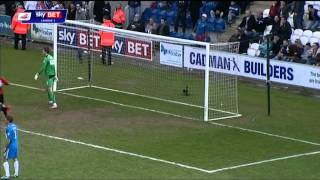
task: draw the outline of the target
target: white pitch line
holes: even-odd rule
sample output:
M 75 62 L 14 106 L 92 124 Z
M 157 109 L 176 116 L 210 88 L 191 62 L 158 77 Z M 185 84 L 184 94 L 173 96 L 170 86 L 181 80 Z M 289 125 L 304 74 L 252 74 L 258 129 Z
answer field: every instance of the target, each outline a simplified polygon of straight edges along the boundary
M 316 152 L 312 152 L 299 154 L 288 156 L 282 157 L 271 159 L 260 161 L 244 164 L 222 168 L 213 170 L 210 170 L 209 174 L 210 173 L 215 173 L 224 171 L 229 170 L 241 168 L 251 166 L 258 165 L 266 163 L 278 161 L 283 160 L 289 159 L 296 158 L 300 157 L 313 155 L 320 154 L 320 151 L 314 151 Z
M 317 146 L 320 146 L 320 143 L 317 143 L 309 141 L 299 139 L 295 138 L 288 137 L 274 134 L 269 133 L 255 130 L 234 126 L 218 123 L 212 122 L 208 122 L 211 124 L 215 125 L 229 128 L 236 129 L 249 132 L 253 133 L 260 134 L 268 136 L 275 137 L 279 138 L 303 143 Z
M 53 136 L 35 132 L 30 131 L 26 130 L 18 129 L 20 131 L 28 134 L 35 135 L 52 139 L 58 140 L 81 145 L 98 149 L 100 149 L 112 152 L 123 154 L 140 158 L 164 163 L 168 164 L 185 168 L 199 171 L 208 173 L 211 171 L 204 169 L 200 168 L 179 163 L 171 161 L 160 159 L 148 156 L 138 154 L 124 151 L 112 148 L 110 148 L 98 145 L 91 144 L 64 138 Z
M 95 98 L 84 96 L 67 93 L 59 92 L 58 93 L 74 97 L 91 100 L 108 103 L 125 107 L 142 110 L 145 111 L 153 112 L 161 114 L 175 117 L 180 118 L 199 121 L 199 119 L 194 118 L 165 112 L 155 110 L 136 106 L 123 104 L 111 101 Z M 213 125 L 230 128 L 253 133 L 260 134 L 273 137 L 289 140 L 291 141 L 303 143 L 318 146 L 320 146 L 320 143 L 313 142 L 299 139 L 295 138 L 288 137 L 270 133 L 265 132 L 256 130 L 250 129 L 234 126 L 223 124 L 214 122 L 210 121 L 212 122 L 207 122 Z M 38 88 L 30 86 L 20 85 L 22 84 L 11 83 L 11 85 L 26 88 L 37 90 L 45 91 L 45 89 Z

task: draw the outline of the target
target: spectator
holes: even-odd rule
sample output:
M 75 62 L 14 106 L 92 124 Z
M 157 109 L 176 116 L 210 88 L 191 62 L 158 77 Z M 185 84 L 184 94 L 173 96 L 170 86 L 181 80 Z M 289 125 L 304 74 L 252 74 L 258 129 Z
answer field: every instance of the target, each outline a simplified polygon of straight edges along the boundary
M 236 1 L 231 1 L 231 3 L 229 7 L 228 20 L 228 24 L 232 24 L 235 20 L 235 18 L 239 16 L 241 11 L 240 8 L 240 6 L 239 5 L 234 2 Z
M 12 31 L 13 29 L 14 35 L 14 48 L 17 49 L 18 49 L 19 40 L 21 39 L 22 41 L 22 50 L 25 50 L 26 48 L 26 35 L 29 29 L 30 29 L 30 25 L 28 24 L 22 24 L 19 20 L 18 22 L 18 17 L 19 13 L 26 11 L 24 10 L 22 5 L 18 5 L 17 10 L 16 8 L 16 13 L 14 15 L 12 19 L 11 26 Z
M 238 31 L 240 32 L 239 39 L 240 44 L 239 45 L 239 54 L 241 54 L 246 53 L 248 48 L 249 48 L 249 40 L 250 40 L 248 36 L 247 36 L 243 30 Z
M 52 1 L 44 1 L 45 5 L 47 9 L 51 9 L 53 6 L 53 5 Z
M 96 2 L 92 1 L 89 1 L 88 4 L 88 11 L 89 9 L 88 13 L 88 17 L 90 20 L 94 19 L 94 9 L 93 11 L 94 7 L 94 3 Z
M 207 14 L 202 14 L 202 18 L 198 20 L 197 24 L 194 29 L 193 32 L 195 32 L 195 39 L 198 41 L 206 41 L 207 35 L 208 37 L 207 26 Z
M 86 16 L 87 21 L 89 18 L 89 9 L 88 2 L 84 1 L 81 1 L 81 7 L 84 8 Z
M 293 11 L 292 11 L 294 14 L 293 19 L 294 25 L 294 29 L 303 29 L 303 23 L 304 7 L 305 1 L 293 1 Z
M 287 20 L 286 17 L 281 17 L 279 30 L 278 33 L 279 36 L 281 41 L 283 41 L 285 39 L 287 40 L 288 38 L 289 40 L 292 33 L 292 29 L 291 26 Z
M 215 18 L 217 19 L 222 17 L 223 15 L 222 11 L 221 13 L 220 10 L 216 9 L 215 12 Z
M 260 36 L 263 35 L 266 27 L 266 21 L 264 17 L 263 19 L 263 12 L 260 10 L 256 12 L 256 17 L 254 29 L 256 31 L 254 35 L 256 36 Z
M 126 16 L 121 4 L 119 2 L 118 7 L 116 7 L 114 14 L 112 18 L 112 20 L 116 28 L 118 28 L 122 29 L 126 19 Z
M 177 16 L 175 21 L 174 30 L 176 32 L 178 32 L 179 23 L 181 22 L 182 26 L 182 32 L 185 33 L 186 27 L 186 14 L 188 6 L 188 2 L 186 1 L 178 1 L 177 3 L 178 9 Z
M 86 12 L 84 8 L 79 5 L 81 4 L 76 4 L 76 11 L 75 20 L 81 20 L 79 21 L 87 20 L 86 16 Z
M 190 14 L 192 19 L 193 27 L 194 28 L 196 24 L 198 19 L 199 19 L 199 10 L 202 5 L 202 2 L 200 1 L 190 1 L 190 5 L 189 8 Z
M 102 9 L 102 14 L 103 18 L 105 16 L 111 17 L 111 6 L 109 1 L 104 1 L 104 3 Z
M 280 17 L 289 17 L 289 13 L 290 9 L 291 6 L 286 4 L 286 2 L 284 1 L 280 1 L 280 9 L 279 13 Z
M 302 53 L 300 62 L 304 64 L 307 62 L 308 58 L 311 54 L 311 50 L 310 52 L 311 48 L 310 43 L 306 43 L 306 45 L 304 47 L 303 53 Z
M 128 1 L 129 9 L 129 24 L 131 23 L 135 15 L 138 14 L 140 17 L 141 13 L 141 1 Z
M 95 1 L 94 4 L 93 12 L 94 14 L 94 20 L 100 24 L 103 23 L 103 19 L 105 11 L 106 6 L 104 6 L 110 2 L 108 1 Z M 110 10 L 110 16 L 108 17 L 111 17 L 111 12 Z M 110 9 L 111 11 L 111 6 Z M 105 15 L 107 15 L 106 13 Z
M 51 9 L 53 10 L 60 9 L 64 9 L 64 8 L 61 2 L 57 1 L 52 1 L 52 5 Z
M 111 55 L 112 47 L 114 46 L 115 40 L 115 34 L 116 33 L 112 32 L 99 31 L 100 36 L 101 38 L 101 42 L 100 42 L 102 49 L 102 57 L 101 55 L 102 64 L 106 65 L 106 61 L 105 57 L 107 51 L 108 54 L 108 61 L 107 65 L 109 66 L 112 65 L 111 59 Z M 102 25 L 102 26 L 111 28 L 115 28 L 115 26 L 112 22 L 109 15 L 108 17 L 107 15 L 105 16 L 104 17 L 104 22 Z
M 264 36 L 263 41 L 259 46 L 260 53 L 259 57 L 263 57 L 266 58 L 268 53 L 270 54 L 270 50 L 272 49 L 272 41 L 269 41 L 269 48 L 268 45 L 268 41 L 266 37 L 265 38 Z
M 308 19 L 309 21 L 307 25 L 306 29 L 311 29 L 309 30 L 315 31 L 318 26 L 319 26 L 320 22 L 320 15 L 317 9 L 314 9 L 313 5 L 308 5 Z
M 24 1 L 24 6 L 26 10 L 35 10 L 36 9 L 37 1 Z
M 141 32 L 144 32 L 144 26 L 140 19 L 140 15 L 139 14 L 135 14 L 133 21 L 131 22 L 127 28 L 129 30 Z
M 319 43 L 315 42 L 317 43 L 313 43 L 311 47 L 311 49 L 309 49 L 308 55 L 307 59 L 306 64 L 312 65 L 316 64 L 316 61 L 317 55 L 319 51 Z
M 288 50 L 288 56 L 287 61 L 294 62 L 299 62 L 304 49 L 300 39 L 296 39 L 294 44 L 289 45 Z
M 272 28 L 270 32 L 270 33 L 274 35 L 278 35 L 279 34 L 280 26 L 280 17 L 279 16 L 275 16 L 272 24 Z M 281 39 L 280 42 L 282 42 Z
M 69 6 L 67 15 L 67 19 L 70 20 L 75 20 L 76 14 L 76 9 L 74 4 L 72 3 L 70 3 Z
M 279 1 L 275 1 L 270 7 L 269 15 L 272 19 L 277 15 L 279 14 L 280 10 L 280 2 Z
M 165 18 L 161 18 L 160 23 L 157 29 L 157 34 L 160 35 L 165 36 L 169 36 L 170 30 L 170 28 L 168 24 L 167 23 Z
M 252 15 L 250 10 L 246 10 L 246 15 L 243 19 L 239 26 L 240 28 L 244 30 L 244 31 L 247 36 L 252 36 L 253 34 L 253 30 L 255 26 L 255 19 L 253 15 Z
M 273 36 L 271 51 L 271 55 L 270 58 L 272 58 L 276 56 L 280 51 L 281 47 L 280 39 L 279 36 L 275 35 L 277 36 Z
M 145 27 L 145 32 L 151 34 L 156 34 L 157 30 L 157 24 L 155 23 L 153 18 L 150 18 L 149 21 Z
M 36 7 L 37 10 L 40 10 L 47 9 L 46 4 L 45 5 L 44 1 L 38 1 Z M 68 11 L 68 13 L 69 13 L 69 12 Z
M 282 45 L 278 54 L 275 58 L 276 59 L 281 60 L 285 60 L 289 54 L 288 51 L 288 47 L 289 45 L 288 40 L 283 40 L 283 41 Z
M 217 1 L 216 11 L 217 10 L 219 10 L 221 14 L 221 17 L 225 19 L 225 17 L 226 19 L 229 13 L 229 7 L 231 2 L 229 1 Z

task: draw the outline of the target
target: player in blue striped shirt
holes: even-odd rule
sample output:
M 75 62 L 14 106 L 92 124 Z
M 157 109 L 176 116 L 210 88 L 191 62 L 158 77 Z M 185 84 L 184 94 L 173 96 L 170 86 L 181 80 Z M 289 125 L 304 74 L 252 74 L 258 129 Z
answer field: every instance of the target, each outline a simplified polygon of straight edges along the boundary
M 14 168 L 15 172 L 13 176 L 11 177 L 18 177 L 19 168 L 18 155 L 19 150 L 18 145 L 18 134 L 16 125 L 13 122 L 13 117 L 9 115 L 7 116 L 6 117 L 5 123 L 6 127 L 6 134 L 7 144 L 5 148 L 4 155 L 4 162 L 3 164 L 5 172 L 5 176 L 1 177 L 1 179 L 9 179 L 10 177 L 10 173 L 9 164 L 8 160 L 14 160 Z

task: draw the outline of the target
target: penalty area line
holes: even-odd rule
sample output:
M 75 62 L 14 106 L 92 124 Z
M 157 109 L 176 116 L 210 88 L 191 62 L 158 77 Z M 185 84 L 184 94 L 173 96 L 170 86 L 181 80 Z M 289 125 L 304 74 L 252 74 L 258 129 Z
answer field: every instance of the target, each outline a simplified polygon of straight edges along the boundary
M 36 132 L 21 129 L 17 129 L 21 132 L 28 134 L 44 137 L 46 138 L 58 140 L 71 143 L 85 146 L 93 148 L 122 154 L 130 156 L 132 156 L 144 159 L 155 161 L 172 165 L 184 168 L 195 170 L 207 173 L 210 173 L 210 171 L 205 169 L 200 168 L 179 163 L 171 161 L 161 159 L 143 155 L 138 154 L 130 152 L 120 150 L 103 146 L 86 143 L 79 141 L 63 138 L 55 136 L 48 135 Z
M 320 154 L 320 151 L 313 151 L 315 152 L 311 152 L 298 154 L 282 157 L 265 160 L 249 163 L 233 166 L 218 169 L 210 170 L 209 173 L 214 173 L 221 172 L 229 170 L 242 168 L 245 167 L 254 166 L 267 163 L 278 161 L 290 159 L 297 158 L 305 156 L 308 156 Z

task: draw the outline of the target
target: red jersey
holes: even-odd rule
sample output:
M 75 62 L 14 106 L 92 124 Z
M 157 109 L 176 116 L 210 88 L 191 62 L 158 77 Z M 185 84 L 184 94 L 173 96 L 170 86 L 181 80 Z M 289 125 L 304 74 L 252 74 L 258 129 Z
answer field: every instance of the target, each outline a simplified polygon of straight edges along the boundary
M 3 95 L 3 88 L 1 88 L 5 85 L 9 85 L 9 83 L 4 77 L 0 77 L 0 95 Z

